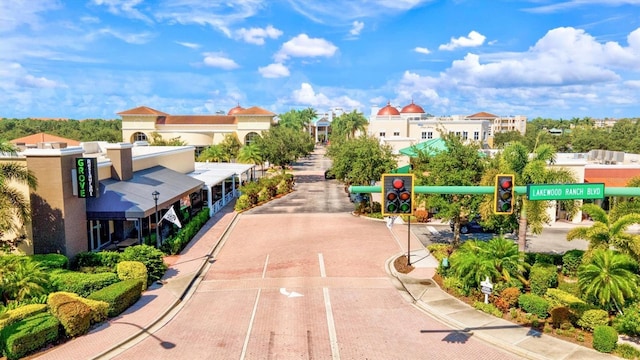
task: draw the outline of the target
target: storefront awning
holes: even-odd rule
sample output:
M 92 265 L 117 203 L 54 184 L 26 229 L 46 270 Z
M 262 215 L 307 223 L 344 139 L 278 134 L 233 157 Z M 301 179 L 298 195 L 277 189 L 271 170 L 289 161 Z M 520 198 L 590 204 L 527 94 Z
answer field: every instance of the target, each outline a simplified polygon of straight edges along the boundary
M 98 198 L 87 198 L 87 207 L 86 212 L 88 220 L 125 220 L 129 218 L 145 218 L 155 212 L 155 202 L 152 195 L 154 191 L 159 191 L 158 209 L 166 208 L 183 197 L 202 188 L 203 182 L 181 173 L 160 166 L 156 166 L 151 168 L 135 172 L 132 179 L 124 181 L 109 179 L 100 181 Z

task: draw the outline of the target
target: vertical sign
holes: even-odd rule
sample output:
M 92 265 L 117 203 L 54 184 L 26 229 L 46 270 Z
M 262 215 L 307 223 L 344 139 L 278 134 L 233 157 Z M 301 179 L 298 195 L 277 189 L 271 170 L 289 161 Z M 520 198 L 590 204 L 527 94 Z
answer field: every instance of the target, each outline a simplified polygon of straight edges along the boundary
M 78 187 L 78 198 L 98 197 L 98 183 L 97 160 L 94 158 L 76 158 L 76 176 Z

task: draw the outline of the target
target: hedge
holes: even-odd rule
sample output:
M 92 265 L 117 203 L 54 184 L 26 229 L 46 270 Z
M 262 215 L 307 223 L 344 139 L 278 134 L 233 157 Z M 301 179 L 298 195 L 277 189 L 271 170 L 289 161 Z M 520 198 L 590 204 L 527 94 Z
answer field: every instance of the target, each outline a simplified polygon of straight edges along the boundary
M 541 296 L 545 294 L 548 288 L 552 288 L 557 287 L 558 281 L 557 268 L 554 264 L 537 263 L 531 267 L 529 279 L 530 281 L 530 285 L 531 293 Z
M 521 294 L 518 299 L 518 303 L 521 309 L 528 313 L 535 314 L 538 318 L 545 319 L 548 315 L 548 311 L 549 305 L 548 301 L 541 297 L 537 295 L 533 294 Z
M 91 308 L 82 302 L 63 293 L 53 293 L 49 295 L 48 304 L 51 312 L 60 322 L 65 330 L 66 334 L 71 337 L 75 337 L 86 333 L 90 327 L 91 321 Z
M 118 276 L 114 273 L 102 273 L 92 274 L 69 271 L 53 271 L 51 275 L 52 282 L 56 291 L 72 292 L 84 297 L 86 297 L 93 292 L 94 292 L 119 281 Z
M 177 234 L 165 240 L 161 247 L 162 251 L 169 254 L 179 254 L 184 248 L 197 234 L 201 228 L 205 225 L 209 218 L 209 209 L 205 208 L 198 213 L 187 223 L 179 230 Z
M 65 255 L 59 254 L 55 254 L 42 254 L 30 255 L 31 260 L 36 262 L 40 264 L 43 269 L 66 269 L 69 264 L 69 260 Z
M 47 312 L 47 304 L 30 304 L 29 305 L 25 305 L 12 310 L 8 310 L 8 311 L 0 315 L 0 332 L 4 328 L 16 322 L 40 313 Z
M 546 291 L 545 298 L 550 302 L 550 307 L 554 307 L 563 306 L 569 308 L 572 316 L 571 321 L 574 323 L 580 318 L 585 311 L 590 309 L 590 305 L 585 302 L 581 299 L 572 294 L 566 292 L 562 290 L 550 288 Z
M 103 301 L 99 301 L 85 298 L 78 295 L 74 293 L 66 292 L 57 292 L 57 294 L 64 294 L 87 305 L 91 310 L 91 323 L 93 324 L 102 322 L 108 318 L 108 312 L 109 304 Z
M 574 249 L 568 251 L 564 254 L 562 259 L 563 263 L 562 269 L 562 273 L 567 276 L 576 276 L 578 268 L 582 263 L 582 259 L 584 254 L 583 250 Z
M 88 298 L 94 300 L 103 301 L 109 304 L 108 315 L 110 317 L 115 317 L 124 311 L 136 302 L 141 297 L 142 280 L 138 279 L 132 279 L 119 282 L 92 293 Z
M 600 352 L 608 353 L 612 352 L 615 348 L 618 340 L 618 333 L 613 327 L 604 325 L 600 325 L 595 327 L 593 335 L 593 348 Z
M 576 324 L 584 329 L 589 331 L 593 331 L 597 326 L 608 325 L 610 320 L 608 312 L 604 310 L 600 309 L 592 309 L 584 312 L 581 317 Z
M 121 261 L 137 261 L 141 262 L 146 266 L 148 274 L 147 275 L 147 283 L 150 284 L 159 279 L 163 276 L 167 269 L 167 265 L 163 261 L 164 253 L 160 250 L 148 245 L 137 245 L 135 246 L 131 246 L 126 248 L 121 257 Z
M 145 265 L 141 262 L 137 261 L 121 261 L 117 266 L 117 274 L 120 280 L 139 279 L 143 280 L 142 291 L 147 290 L 147 269 Z
M 56 317 L 48 313 L 41 313 L 17 322 L 5 328 L 0 335 L 0 340 L 3 346 L 4 353 L 8 360 L 19 359 L 31 352 L 39 349 L 50 343 L 55 342 L 59 336 L 59 328 L 60 324 Z

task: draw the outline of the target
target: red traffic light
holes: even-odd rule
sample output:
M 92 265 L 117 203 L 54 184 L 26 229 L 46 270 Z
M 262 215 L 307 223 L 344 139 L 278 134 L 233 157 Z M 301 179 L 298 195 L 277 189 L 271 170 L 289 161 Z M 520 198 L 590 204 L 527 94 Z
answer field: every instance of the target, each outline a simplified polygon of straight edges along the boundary
M 401 189 L 404 187 L 404 180 L 402 179 L 397 178 L 393 180 L 392 184 L 393 188 L 400 190 Z
M 507 189 L 511 187 L 512 185 L 511 179 L 510 178 L 506 178 L 501 180 L 500 185 L 502 189 Z

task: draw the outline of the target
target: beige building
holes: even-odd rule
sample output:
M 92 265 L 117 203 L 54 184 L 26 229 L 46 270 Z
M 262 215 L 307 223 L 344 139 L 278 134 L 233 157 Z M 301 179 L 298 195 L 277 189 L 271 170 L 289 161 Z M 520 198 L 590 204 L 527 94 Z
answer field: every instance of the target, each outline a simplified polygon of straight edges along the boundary
M 158 133 L 163 139 L 167 140 L 178 137 L 186 143 L 195 147 L 197 155 L 205 148 L 211 145 L 220 143 L 227 134 L 235 134 L 242 144 L 248 144 L 263 131 L 267 130 L 273 125 L 276 114 L 256 106 L 245 109 L 238 105 L 230 110 L 227 114 L 203 115 L 172 115 L 144 106 L 117 113 L 122 117 L 122 129 L 123 141 L 132 143 L 150 140 L 152 133 Z

